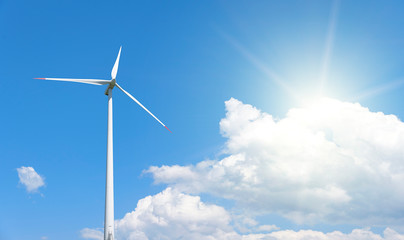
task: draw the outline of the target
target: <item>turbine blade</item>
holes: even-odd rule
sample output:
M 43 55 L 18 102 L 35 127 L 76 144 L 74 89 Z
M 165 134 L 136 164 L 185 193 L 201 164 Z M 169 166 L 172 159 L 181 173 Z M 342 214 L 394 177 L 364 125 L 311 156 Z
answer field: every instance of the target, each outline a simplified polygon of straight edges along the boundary
M 119 50 L 119 52 L 116 60 L 112 70 L 111 73 L 111 75 L 112 79 L 115 79 L 117 74 L 119 62 L 121 52 L 122 46 L 121 46 Z
M 135 98 L 121 87 L 116 83 L 115 82 L 115 86 L 116 86 L 128 96 L 133 100 L 146 111 L 153 117 L 163 126 L 169 131 L 172 133 L 165 124 L 164 124 L 155 116 L 145 107 Z
M 78 79 L 60 78 L 35 78 L 33 79 L 48 80 L 60 81 L 75 82 L 84 83 L 98 85 L 105 85 L 110 83 L 112 81 L 110 80 L 89 79 Z

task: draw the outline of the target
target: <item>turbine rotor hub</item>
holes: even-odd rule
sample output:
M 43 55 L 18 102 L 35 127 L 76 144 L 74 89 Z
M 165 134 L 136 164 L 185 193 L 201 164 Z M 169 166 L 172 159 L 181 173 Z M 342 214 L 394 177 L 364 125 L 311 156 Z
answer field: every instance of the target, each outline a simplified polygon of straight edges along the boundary
M 105 92 L 105 95 L 108 95 L 108 90 L 111 89 L 111 90 L 115 87 L 116 83 L 116 79 L 112 79 L 107 88 Z

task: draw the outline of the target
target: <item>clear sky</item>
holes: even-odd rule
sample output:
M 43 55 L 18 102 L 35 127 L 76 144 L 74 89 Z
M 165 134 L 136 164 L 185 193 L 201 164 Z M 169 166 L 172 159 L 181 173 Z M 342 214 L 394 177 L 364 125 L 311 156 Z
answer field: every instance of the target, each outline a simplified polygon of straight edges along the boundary
M 120 85 L 137 98 L 171 129 L 172 135 L 122 92 L 114 90 L 114 141 L 115 215 L 118 239 L 179 239 L 202 239 L 210 237 L 217 239 L 290 239 L 293 233 L 300 239 L 305 234 L 311 238 L 316 234 L 323 239 L 371 239 L 358 237 L 379 235 L 384 239 L 404 238 L 404 193 L 400 184 L 404 178 L 404 111 L 402 105 L 404 98 L 404 3 L 399 1 L 150 1 L 20 1 L 2 0 L 0 5 L 0 87 L 2 95 L 0 156 L 0 239 L 13 240 L 58 239 L 98 239 L 103 227 L 107 121 L 107 99 L 104 86 L 34 80 L 35 77 L 91 78 L 108 79 L 120 46 L 122 51 L 117 79 Z

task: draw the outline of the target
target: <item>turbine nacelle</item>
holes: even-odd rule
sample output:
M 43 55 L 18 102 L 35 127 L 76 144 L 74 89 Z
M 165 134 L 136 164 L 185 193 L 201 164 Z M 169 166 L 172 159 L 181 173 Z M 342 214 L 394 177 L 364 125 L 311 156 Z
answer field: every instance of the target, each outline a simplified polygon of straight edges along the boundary
M 109 85 L 105 91 L 105 95 L 109 95 L 108 94 L 110 88 L 111 90 L 115 87 L 116 83 L 116 79 L 112 79 L 109 84 Z

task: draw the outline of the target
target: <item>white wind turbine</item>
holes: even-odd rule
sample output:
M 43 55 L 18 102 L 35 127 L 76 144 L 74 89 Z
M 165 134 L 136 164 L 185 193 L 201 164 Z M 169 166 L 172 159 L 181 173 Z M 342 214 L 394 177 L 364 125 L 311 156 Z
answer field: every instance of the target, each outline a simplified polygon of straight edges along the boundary
M 164 124 L 145 107 L 135 98 L 116 83 L 116 77 L 118 69 L 119 61 L 122 47 L 121 46 L 119 52 L 111 73 L 111 80 L 87 79 L 77 79 L 55 78 L 36 78 L 34 79 L 48 80 L 63 81 L 84 83 L 96 85 L 108 85 L 105 93 L 108 97 L 108 126 L 107 149 L 107 155 L 106 178 L 105 207 L 104 235 L 104 240 L 114 240 L 114 207 L 113 184 L 113 126 L 112 121 L 113 117 L 112 110 L 112 91 L 115 86 L 117 87 L 138 104 L 162 125 L 171 132 Z

